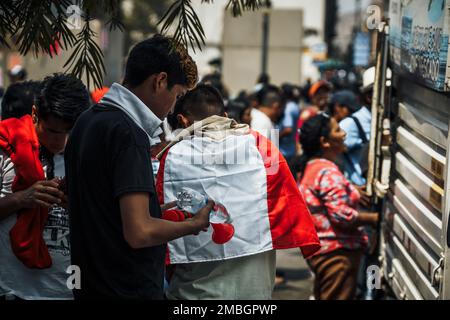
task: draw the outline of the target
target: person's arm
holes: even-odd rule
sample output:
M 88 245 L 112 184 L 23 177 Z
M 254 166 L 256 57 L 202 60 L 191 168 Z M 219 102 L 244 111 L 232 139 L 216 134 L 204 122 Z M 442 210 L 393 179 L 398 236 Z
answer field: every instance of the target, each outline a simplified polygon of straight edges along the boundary
M 150 195 L 147 193 L 132 193 L 123 195 L 119 200 L 122 220 L 124 237 L 128 244 L 134 249 L 138 249 L 160 245 L 184 236 L 193 234 L 197 234 L 209 227 L 209 215 L 215 203 L 211 201 L 192 218 L 181 222 L 173 222 L 161 219 L 151 217 L 149 211 L 149 200 Z
M 371 213 L 367 212 L 361 213 L 363 212 L 360 212 L 355 222 L 355 227 L 364 226 L 372 226 L 370 227 L 376 228 L 377 225 L 379 221 L 379 214 L 375 212 Z
M 337 227 L 343 229 L 351 229 L 367 225 L 376 226 L 378 219 L 377 215 L 368 213 L 360 213 L 349 204 L 349 198 L 344 176 L 336 170 L 328 170 L 324 172 L 320 182 L 321 193 L 321 197 L 325 207 L 326 207 L 331 223 Z

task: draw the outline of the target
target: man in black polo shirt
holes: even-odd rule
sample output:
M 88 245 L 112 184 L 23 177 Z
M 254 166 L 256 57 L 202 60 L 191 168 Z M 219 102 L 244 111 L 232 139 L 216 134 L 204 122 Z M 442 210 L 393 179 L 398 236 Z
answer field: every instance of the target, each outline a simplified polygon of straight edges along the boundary
M 151 143 L 161 132 L 161 122 L 173 108 L 177 99 L 197 83 L 197 69 L 194 62 L 182 46 L 173 47 L 170 39 L 158 35 L 136 45 L 129 54 L 123 86 L 115 83 L 99 104 L 94 106 L 82 115 L 72 131 L 65 153 L 67 183 L 69 196 L 72 264 L 81 267 L 81 289 L 74 289 L 75 298 L 163 299 L 163 283 L 166 242 L 190 234 L 196 234 L 209 226 L 209 213 L 213 205 L 211 201 L 191 219 L 180 223 L 171 222 L 160 219 L 161 212 L 154 185 L 150 152 Z

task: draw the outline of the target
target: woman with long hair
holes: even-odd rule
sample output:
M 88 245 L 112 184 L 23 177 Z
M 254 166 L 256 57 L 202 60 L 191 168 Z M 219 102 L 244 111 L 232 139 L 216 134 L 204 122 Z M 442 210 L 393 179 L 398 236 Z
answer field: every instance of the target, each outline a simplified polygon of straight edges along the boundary
M 306 121 L 301 130 L 301 143 L 303 147 L 303 154 L 299 162 L 300 180 L 300 188 L 311 212 L 321 243 L 321 248 L 312 258 L 308 259 L 308 263 L 315 276 L 314 285 L 314 295 L 317 300 L 351 300 L 355 298 L 358 271 L 363 251 L 366 247 L 368 242 L 367 236 L 361 227 L 365 225 L 376 226 L 379 217 L 372 213 L 358 213 L 358 205 L 360 198 L 360 194 L 344 176 L 335 163 L 336 158 L 345 151 L 344 141 L 346 134 L 339 126 L 336 120 L 323 113 Z

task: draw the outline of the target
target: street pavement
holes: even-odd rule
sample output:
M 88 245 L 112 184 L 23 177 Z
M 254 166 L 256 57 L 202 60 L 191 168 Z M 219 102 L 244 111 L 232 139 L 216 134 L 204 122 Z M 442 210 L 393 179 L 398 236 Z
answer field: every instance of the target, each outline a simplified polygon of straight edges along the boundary
M 277 270 L 281 271 L 285 273 L 285 282 L 275 287 L 272 298 L 275 300 L 309 300 L 313 290 L 313 280 L 312 275 L 305 260 L 303 258 L 299 249 L 295 249 L 293 250 L 281 250 L 277 251 Z

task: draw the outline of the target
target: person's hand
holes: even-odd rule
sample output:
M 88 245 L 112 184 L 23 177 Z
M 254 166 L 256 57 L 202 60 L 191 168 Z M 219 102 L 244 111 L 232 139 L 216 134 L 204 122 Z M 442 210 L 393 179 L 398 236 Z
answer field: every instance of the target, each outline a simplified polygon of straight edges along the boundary
M 16 195 L 20 204 L 22 208 L 33 208 L 41 206 L 41 207 L 48 208 L 55 204 L 60 205 L 63 201 L 64 194 L 59 188 L 59 183 L 54 180 L 50 181 L 41 181 L 37 182 L 29 188 L 25 190 L 17 192 Z
M 208 230 L 210 224 L 209 220 L 211 211 L 215 205 L 215 201 L 209 200 L 205 207 L 204 207 L 197 212 L 190 220 L 192 221 L 194 228 L 194 234 L 197 235 L 202 231 L 205 232 Z
M 370 208 L 371 204 L 371 199 L 366 191 L 366 186 L 356 186 L 355 184 L 355 188 L 357 189 L 360 194 L 360 205 L 366 208 Z
M 170 210 L 176 207 L 177 207 L 177 201 L 174 201 L 170 202 L 166 204 L 161 205 L 161 210 L 162 212 Z

